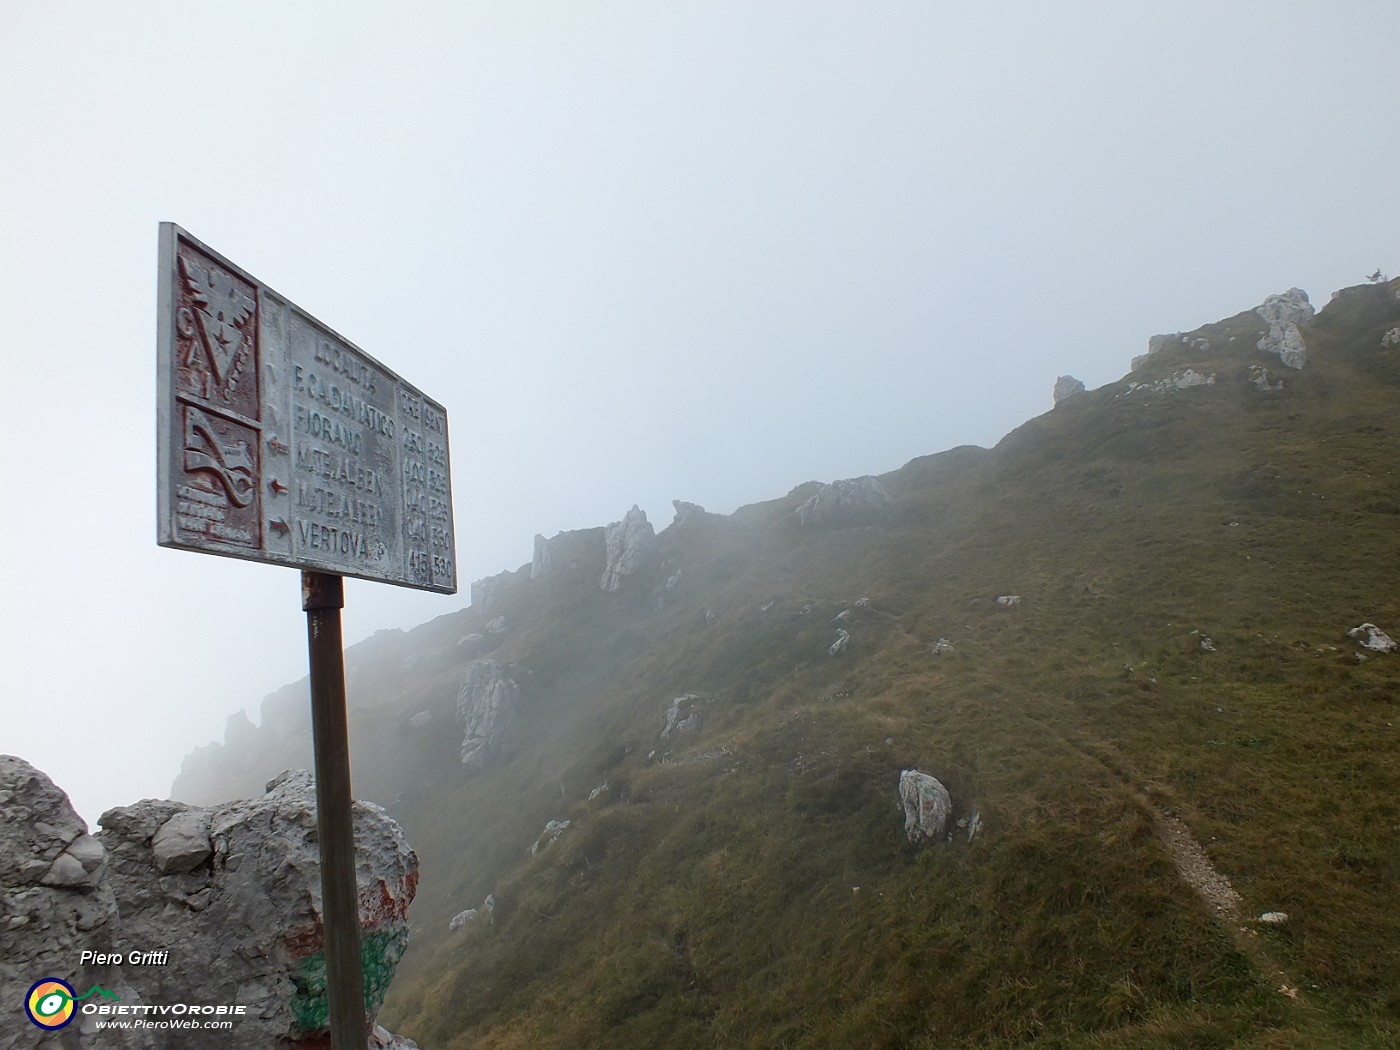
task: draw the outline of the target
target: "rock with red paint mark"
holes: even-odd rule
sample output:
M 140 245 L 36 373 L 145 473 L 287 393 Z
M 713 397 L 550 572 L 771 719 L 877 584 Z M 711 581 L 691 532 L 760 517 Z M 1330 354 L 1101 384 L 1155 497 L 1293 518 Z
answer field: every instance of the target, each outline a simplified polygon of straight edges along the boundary
M 119 901 L 122 945 L 169 952 L 165 965 L 144 967 L 128 976 L 146 1002 L 232 1004 L 246 1007 L 232 1034 L 238 1047 L 321 1046 L 327 1039 L 326 973 L 314 781 L 309 772 L 293 770 L 273 779 L 262 797 L 206 809 L 150 800 L 104 813 L 100 838 L 108 854 L 107 880 Z M 419 863 L 397 824 L 378 805 L 357 801 L 353 809 L 365 995 L 370 1030 L 408 939 L 407 910 L 416 890 Z M 178 839 L 181 857 L 192 858 L 207 848 L 207 856 L 192 868 L 173 862 L 170 845 Z M 407 1047 L 407 1042 L 376 1041 L 371 1035 L 370 1047 Z M 168 1046 L 185 1046 L 183 1032 L 170 1032 Z M 163 1050 L 162 1032 L 151 1032 L 151 1048 Z

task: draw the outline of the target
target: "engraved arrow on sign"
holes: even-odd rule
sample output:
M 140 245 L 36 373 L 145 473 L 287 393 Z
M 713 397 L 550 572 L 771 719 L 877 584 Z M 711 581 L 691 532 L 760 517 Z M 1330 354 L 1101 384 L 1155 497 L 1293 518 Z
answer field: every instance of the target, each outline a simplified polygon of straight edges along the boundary
M 221 446 L 212 425 L 202 411 L 186 406 L 185 423 L 184 470 L 188 472 L 204 471 L 212 473 L 222 485 L 230 501 L 236 506 L 242 508 L 248 506 L 254 495 L 253 464 L 246 444 Z

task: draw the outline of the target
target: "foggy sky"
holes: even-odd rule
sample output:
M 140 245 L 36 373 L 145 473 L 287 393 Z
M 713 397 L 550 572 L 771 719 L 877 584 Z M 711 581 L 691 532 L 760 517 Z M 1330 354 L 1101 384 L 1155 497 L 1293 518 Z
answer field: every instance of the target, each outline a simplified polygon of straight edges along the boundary
M 35 4 L 0 3 L 0 416 L 6 432 L 0 487 L 0 751 L 25 756 L 65 787 L 90 823 L 107 807 L 166 795 L 184 753 L 222 734 L 226 716 L 307 671 L 297 572 L 155 547 L 155 295 L 157 222 L 174 220 L 441 401 L 450 413 L 460 594 L 449 598 L 352 580 L 347 586 L 346 641 L 461 609 L 471 580 L 528 562 L 533 534 L 606 524 L 637 502 L 660 530 L 678 497 L 724 513 L 806 482 L 892 470 L 913 457 L 965 443 L 988 445 L 1049 406 L 1055 376 L 1072 372 L 1092 388 L 1119 379 L 1153 333 L 1196 328 L 1298 284 L 1321 306 L 1333 290 L 1400 267 L 1395 55 L 1400 6 L 1393 3 L 1100 3 L 786 2 Z

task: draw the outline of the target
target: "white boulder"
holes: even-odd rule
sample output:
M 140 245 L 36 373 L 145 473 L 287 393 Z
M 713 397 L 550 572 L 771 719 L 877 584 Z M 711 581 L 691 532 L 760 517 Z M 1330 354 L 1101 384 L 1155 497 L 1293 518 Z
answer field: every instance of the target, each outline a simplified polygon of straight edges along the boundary
M 1256 344 L 1261 351 L 1277 354 L 1285 366 L 1300 370 L 1306 362 L 1307 351 L 1299 326 L 1313 319 L 1314 311 L 1305 292 L 1297 287 L 1283 293 L 1269 296 L 1255 311 L 1269 326 L 1269 332 Z
M 572 821 L 566 820 L 561 821 L 549 820 L 545 826 L 540 836 L 531 847 L 529 852 L 531 856 L 536 855 L 541 848 L 546 848 L 555 842 L 558 838 L 570 825 Z
M 396 1035 L 376 1023 L 371 1034 L 369 1044 L 369 1050 L 420 1050 L 417 1043 L 407 1037 Z
M 905 831 L 910 842 L 916 844 L 935 841 L 945 834 L 951 810 L 951 800 L 946 788 L 934 777 L 911 768 L 900 772 L 899 793 L 905 816 Z
M 1393 640 L 1383 631 L 1372 623 L 1364 623 L 1346 632 L 1349 638 L 1356 639 L 1364 648 L 1379 652 L 1393 652 L 1397 650 L 1397 643 Z
M 473 908 L 468 908 L 456 914 L 449 922 L 449 932 L 454 932 L 476 919 L 478 915 L 477 909 Z

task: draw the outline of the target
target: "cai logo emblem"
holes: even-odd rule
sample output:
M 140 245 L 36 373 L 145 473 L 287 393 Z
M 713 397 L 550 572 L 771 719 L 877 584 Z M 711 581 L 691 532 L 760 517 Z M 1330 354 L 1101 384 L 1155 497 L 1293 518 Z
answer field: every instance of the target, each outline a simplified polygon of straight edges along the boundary
M 28 993 L 25 1004 L 26 1013 L 33 1023 L 43 1029 L 59 1029 L 70 1023 L 75 1012 L 75 991 L 68 983 L 55 978 L 45 978 L 35 983 Z

